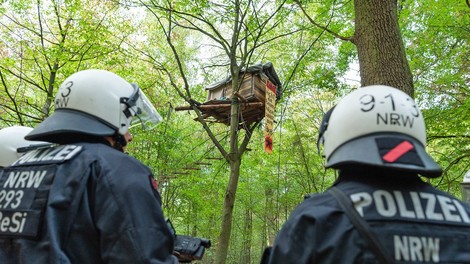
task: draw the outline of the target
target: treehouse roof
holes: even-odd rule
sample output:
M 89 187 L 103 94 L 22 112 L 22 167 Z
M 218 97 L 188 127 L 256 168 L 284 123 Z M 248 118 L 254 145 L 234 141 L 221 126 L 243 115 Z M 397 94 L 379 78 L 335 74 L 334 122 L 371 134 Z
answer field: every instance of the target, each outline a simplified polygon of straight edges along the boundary
M 276 85 L 276 95 L 277 99 L 280 99 L 282 94 L 282 84 L 271 62 L 263 63 L 252 65 L 247 68 L 240 71 L 240 75 L 243 75 L 244 73 L 248 73 L 261 76 L 264 75 L 270 80 L 270 82 Z M 231 82 L 232 79 L 230 75 L 229 77 L 215 83 L 211 84 L 204 89 L 208 90 L 214 90 L 224 86 Z

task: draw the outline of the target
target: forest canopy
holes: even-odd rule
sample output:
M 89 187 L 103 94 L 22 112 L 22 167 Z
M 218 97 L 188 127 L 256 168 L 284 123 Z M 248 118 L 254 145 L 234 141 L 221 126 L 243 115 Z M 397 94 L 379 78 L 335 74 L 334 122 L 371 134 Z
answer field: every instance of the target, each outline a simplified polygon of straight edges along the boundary
M 269 244 L 290 213 L 306 194 L 322 192 L 336 180 L 335 171 L 324 169 L 324 161 L 316 146 L 318 130 L 323 114 L 347 93 L 361 86 L 360 61 L 354 39 L 354 1 L 171 1 L 124 1 L 80 0 L 60 1 L 3 0 L 0 9 L 0 128 L 17 125 L 34 127 L 54 111 L 53 99 L 61 81 L 76 71 L 93 68 L 109 70 L 140 86 L 165 120 L 151 132 L 137 128 L 132 131 L 134 140 L 127 151 L 152 169 L 159 185 L 166 217 L 171 218 L 177 232 L 217 240 L 222 238 L 220 229 L 227 185 L 238 165 L 237 187 L 230 227 L 227 263 L 258 263 L 263 249 Z M 444 0 L 440 1 L 405 0 L 396 2 L 398 23 L 411 78 L 413 95 L 424 115 L 427 128 L 427 150 L 444 169 L 443 176 L 429 182 L 434 186 L 460 197 L 460 183 L 470 166 L 470 5 L 464 1 Z M 203 123 L 195 110 L 175 111 L 175 107 L 187 105 L 194 106 L 207 100 L 207 87 L 252 65 L 271 62 L 282 84 L 282 96 L 276 103 L 273 134 L 273 154 L 264 152 L 263 120 L 241 129 L 214 122 Z M 206 252 L 207 263 L 216 258 L 214 249 Z

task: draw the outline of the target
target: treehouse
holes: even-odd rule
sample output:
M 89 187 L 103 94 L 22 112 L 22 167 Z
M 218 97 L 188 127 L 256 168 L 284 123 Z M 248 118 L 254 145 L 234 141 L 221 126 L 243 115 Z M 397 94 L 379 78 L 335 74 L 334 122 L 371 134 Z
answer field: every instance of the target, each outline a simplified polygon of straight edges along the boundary
M 265 115 L 266 97 L 266 87 L 269 86 L 275 90 L 276 96 L 276 100 L 280 100 L 282 91 L 281 83 L 271 62 L 263 64 L 257 64 L 240 71 L 240 87 L 237 93 L 233 93 L 232 88 L 232 81 L 231 77 L 210 85 L 205 88 L 208 93 L 207 101 L 197 106 L 201 112 L 203 119 L 209 122 L 213 122 L 222 123 L 226 125 L 230 125 L 231 98 L 234 96 L 238 97 L 240 108 L 240 126 L 248 125 L 263 119 Z M 190 107 L 179 107 L 174 110 L 191 110 Z

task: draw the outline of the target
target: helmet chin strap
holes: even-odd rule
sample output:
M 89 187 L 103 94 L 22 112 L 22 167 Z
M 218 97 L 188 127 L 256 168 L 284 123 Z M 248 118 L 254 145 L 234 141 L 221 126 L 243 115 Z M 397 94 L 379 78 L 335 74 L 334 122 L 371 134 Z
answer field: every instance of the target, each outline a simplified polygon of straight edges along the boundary
M 124 136 L 119 134 L 120 133 L 117 133 L 113 135 L 114 145 L 113 143 L 113 148 L 114 148 L 122 152 L 124 152 L 124 148 L 127 144 L 127 142 Z

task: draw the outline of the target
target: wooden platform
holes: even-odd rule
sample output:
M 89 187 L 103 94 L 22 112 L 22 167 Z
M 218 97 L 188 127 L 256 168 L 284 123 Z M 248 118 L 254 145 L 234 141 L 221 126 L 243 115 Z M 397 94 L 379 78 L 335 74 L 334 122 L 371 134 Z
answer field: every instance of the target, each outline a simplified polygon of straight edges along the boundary
M 209 106 L 214 106 L 214 108 L 204 109 L 201 110 L 203 117 L 206 121 L 221 123 L 226 125 L 230 125 L 230 117 L 231 105 L 229 100 L 212 100 L 203 104 Z M 252 123 L 260 120 L 264 118 L 264 114 L 265 110 L 263 102 L 240 102 L 240 108 L 239 112 L 240 114 L 239 120 L 240 124 L 248 125 Z
M 203 119 L 208 122 L 222 123 L 226 125 L 230 125 L 231 100 L 212 100 L 204 103 L 198 106 L 198 108 L 201 112 Z M 264 102 L 254 101 L 250 102 L 246 101 L 247 102 L 240 102 L 240 111 L 239 109 L 240 116 L 239 121 L 241 125 L 248 125 L 254 122 L 259 121 L 264 118 L 265 111 Z M 192 110 L 189 106 L 187 107 L 178 107 L 174 109 L 177 111 Z
M 211 122 L 222 123 L 226 125 L 230 125 L 231 100 L 232 96 L 237 96 L 239 99 L 240 110 L 239 125 L 242 128 L 253 123 L 262 120 L 265 116 L 266 86 L 267 80 L 276 87 L 276 99 L 278 100 L 281 96 L 282 91 L 280 82 L 271 63 L 253 65 L 240 72 L 240 87 L 237 93 L 233 94 L 231 78 L 227 78 L 216 83 L 212 84 L 205 88 L 208 93 L 207 101 L 197 106 L 201 112 L 203 119 L 207 122 Z M 192 110 L 190 106 L 175 107 L 175 111 Z

